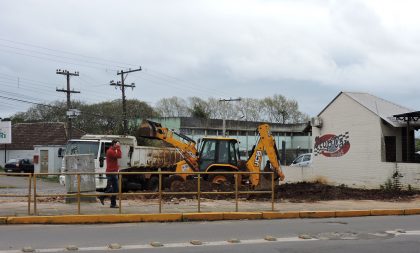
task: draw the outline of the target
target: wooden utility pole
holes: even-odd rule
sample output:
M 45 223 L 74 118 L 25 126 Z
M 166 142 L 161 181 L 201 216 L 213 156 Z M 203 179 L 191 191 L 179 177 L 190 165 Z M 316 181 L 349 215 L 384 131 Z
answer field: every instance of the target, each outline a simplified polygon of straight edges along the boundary
M 223 136 L 226 136 L 226 109 L 225 110 L 223 120 Z M 229 99 L 219 99 L 219 102 L 227 102 L 225 103 L 229 102 L 236 101 L 241 101 L 241 98 L 237 98 L 233 99 L 231 98 Z
M 71 115 L 71 93 L 80 93 L 80 91 L 70 90 L 70 76 L 79 76 L 79 72 L 70 73 L 68 70 L 64 70 L 58 69 L 57 71 L 56 69 L 56 74 L 58 74 L 65 75 L 67 80 L 67 89 L 60 89 L 56 88 L 56 91 L 59 92 L 63 92 L 67 93 L 67 111 L 66 113 L 67 119 L 68 125 L 67 123 L 68 131 L 68 139 L 71 139 L 72 137 L 72 119 L 71 121 L 73 115 Z
M 119 86 L 121 90 L 122 94 L 122 102 L 123 122 L 123 134 L 128 134 L 128 124 L 127 119 L 126 104 L 125 87 L 128 87 L 134 89 L 135 85 L 134 83 L 128 84 L 128 85 L 124 83 L 125 80 L 128 75 L 128 73 L 140 71 L 142 70 L 140 66 L 138 69 L 131 70 L 125 71 L 121 70 L 120 72 L 117 72 L 117 75 L 121 75 L 121 80 L 116 83 L 113 80 L 109 82 L 111 86 Z

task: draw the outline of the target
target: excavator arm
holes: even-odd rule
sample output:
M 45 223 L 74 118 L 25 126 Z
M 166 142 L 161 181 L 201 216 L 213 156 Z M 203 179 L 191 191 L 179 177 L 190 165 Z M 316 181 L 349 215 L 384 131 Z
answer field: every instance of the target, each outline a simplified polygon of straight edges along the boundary
M 199 166 L 198 161 L 198 152 L 196 148 L 196 142 L 187 136 L 168 129 L 164 127 L 159 123 L 147 120 L 143 120 L 139 128 L 139 135 L 145 138 L 162 140 L 170 144 L 174 147 L 178 149 L 185 161 L 194 171 L 198 171 Z M 174 137 L 177 136 L 178 138 Z
M 271 134 L 269 124 L 263 124 L 258 127 L 259 139 L 253 150 L 253 151 L 246 163 L 247 171 L 254 172 L 260 172 L 261 164 L 263 159 L 263 155 L 266 154 L 269 160 L 269 165 L 268 163 L 264 171 L 268 171 L 272 170 L 275 174 L 275 179 L 276 181 L 279 177 L 282 182 L 284 179 L 284 175 L 281 168 L 280 163 L 280 159 L 276 145 L 275 139 Z M 250 181 L 252 186 L 259 186 L 262 188 L 267 188 L 264 182 L 264 177 L 261 177 L 260 174 L 250 174 Z M 271 165 L 271 170 L 270 168 L 270 163 Z

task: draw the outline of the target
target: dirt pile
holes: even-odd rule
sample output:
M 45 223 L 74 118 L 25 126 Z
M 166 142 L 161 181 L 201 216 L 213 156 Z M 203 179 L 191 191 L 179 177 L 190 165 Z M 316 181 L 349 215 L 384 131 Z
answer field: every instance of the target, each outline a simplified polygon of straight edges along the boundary
M 317 183 L 313 183 L 301 182 L 302 183 L 285 184 L 278 186 L 276 190 L 276 198 L 281 199 L 298 202 L 309 201 L 334 200 L 374 200 L 397 201 L 403 201 L 412 199 L 419 195 L 420 195 L 420 191 L 404 191 L 406 190 L 395 191 L 375 189 L 374 190 L 350 188 L 344 185 L 338 186 L 334 186 Z
M 275 192 L 275 198 L 279 200 L 286 200 L 292 202 L 309 202 L 331 200 L 373 200 L 396 201 L 406 201 L 415 198 L 420 195 L 420 191 L 402 191 L 373 190 L 350 188 L 343 185 L 339 186 L 333 186 L 320 183 L 316 183 L 300 182 L 302 183 L 284 184 L 276 187 Z M 201 197 L 209 199 L 234 199 L 235 184 L 213 184 L 202 180 L 201 185 Z M 179 193 L 187 192 L 192 193 L 196 192 L 198 188 L 197 182 L 193 181 L 187 181 L 176 191 Z M 240 199 L 255 200 L 271 200 L 271 194 L 239 194 Z M 179 198 L 196 199 L 196 194 L 190 194 L 172 195 L 167 188 L 163 197 L 164 200 L 170 200 L 175 197 Z M 158 198 L 157 193 L 156 195 L 140 196 L 131 196 L 123 197 L 123 199 L 151 199 Z M 238 191 L 247 191 L 252 190 L 247 186 L 240 186 Z M 231 194 L 217 194 L 217 192 L 231 192 Z M 205 194 L 202 192 L 210 192 L 213 194 Z

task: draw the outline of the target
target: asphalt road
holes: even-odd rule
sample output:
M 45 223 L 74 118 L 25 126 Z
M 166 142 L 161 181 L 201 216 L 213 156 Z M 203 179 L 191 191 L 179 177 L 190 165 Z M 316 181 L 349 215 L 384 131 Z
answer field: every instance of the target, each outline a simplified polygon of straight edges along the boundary
M 123 248 L 112 250 L 118 252 L 255 252 L 382 252 L 413 252 L 420 253 L 420 216 L 388 216 L 386 217 L 374 217 L 319 219 L 266 220 L 248 221 L 193 222 L 185 223 L 146 223 L 124 224 L 83 225 L 0 225 L 0 253 L 20 252 L 23 247 L 31 247 L 39 252 L 57 252 L 62 251 L 69 245 L 74 245 L 78 247 L 80 252 L 90 251 L 97 252 L 110 252 L 108 245 L 116 243 Z M 150 242 L 160 242 L 165 246 L 156 248 L 151 247 Z M 189 243 L 193 240 L 200 240 L 204 245 L 196 246 Z M 277 238 L 277 241 L 268 241 L 263 238 L 268 235 Z M 231 243 L 226 241 L 233 238 L 239 239 L 240 243 Z
M 28 182 L 28 176 L 12 176 L 0 175 L 0 194 L 27 194 L 29 185 Z M 37 178 L 37 190 L 39 194 L 51 194 L 58 193 L 62 194 L 66 192 L 66 188 L 57 182 L 50 181 L 45 179 Z M 34 185 L 31 185 L 32 190 Z

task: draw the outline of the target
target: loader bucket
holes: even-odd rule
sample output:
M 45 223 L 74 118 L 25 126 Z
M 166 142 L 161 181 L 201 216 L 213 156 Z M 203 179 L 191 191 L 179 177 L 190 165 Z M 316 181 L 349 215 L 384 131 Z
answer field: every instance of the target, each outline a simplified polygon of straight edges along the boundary
M 271 175 L 268 177 L 261 175 L 260 178 L 259 183 L 256 188 L 256 190 L 259 190 L 268 191 L 272 189 L 272 184 Z M 274 187 L 279 184 L 278 178 L 277 180 L 274 180 Z
M 155 139 L 159 139 L 155 136 L 157 136 L 157 132 L 160 127 L 161 129 L 161 124 L 151 121 L 147 120 L 143 120 L 139 127 L 138 131 L 138 135 L 144 138 Z

